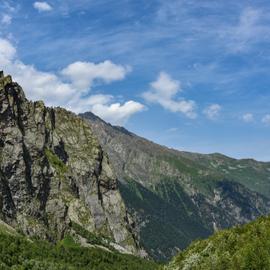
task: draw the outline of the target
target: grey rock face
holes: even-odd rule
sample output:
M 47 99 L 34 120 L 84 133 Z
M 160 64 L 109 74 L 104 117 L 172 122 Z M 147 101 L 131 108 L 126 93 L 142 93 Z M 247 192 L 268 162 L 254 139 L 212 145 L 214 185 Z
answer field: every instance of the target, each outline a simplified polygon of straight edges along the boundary
M 94 132 L 107 152 L 118 177 L 120 181 L 120 190 L 130 212 L 136 219 L 137 229 L 142 243 L 150 255 L 157 259 L 165 260 L 170 258 L 179 248 L 184 248 L 193 240 L 210 235 L 216 230 L 247 222 L 259 216 L 270 212 L 270 163 L 257 162 L 252 160 L 235 160 L 219 154 L 205 155 L 178 151 L 161 146 L 140 137 L 120 127 L 112 126 L 89 112 L 80 115 L 91 123 Z
M 132 227 L 132 222 L 127 214 L 125 206 L 118 189 L 118 183 L 109 163 L 107 155 L 103 151 L 87 122 L 72 113 L 60 108 L 46 108 L 42 102 L 31 102 L 27 100 L 21 88 L 17 83 L 13 83 L 10 77 L 5 77 L 0 80 L 0 218 L 7 223 L 29 235 L 35 235 L 41 238 L 56 241 L 62 238 L 72 230 L 72 223 L 76 223 L 91 232 L 109 238 L 129 251 L 135 254 L 139 252 Z

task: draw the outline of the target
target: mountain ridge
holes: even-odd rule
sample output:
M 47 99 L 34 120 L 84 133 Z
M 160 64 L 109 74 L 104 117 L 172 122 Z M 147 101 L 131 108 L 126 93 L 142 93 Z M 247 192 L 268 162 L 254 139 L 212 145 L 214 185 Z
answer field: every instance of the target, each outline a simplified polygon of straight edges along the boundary
M 108 154 L 116 174 L 120 181 L 120 190 L 131 214 L 137 218 L 138 232 L 147 251 L 156 259 L 166 260 L 179 249 L 183 249 L 194 239 L 208 236 L 216 230 L 247 222 L 261 215 L 269 213 L 270 201 L 270 184 L 268 180 L 270 176 L 270 163 L 257 161 L 250 159 L 234 159 L 221 154 L 200 154 L 176 150 L 156 144 L 122 128 L 112 126 L 90 112 L 79 115 L 87 119 L 93 127 L 93 131 Z M 197 229 L 190 230 L 190 224 L 197 225 Z M 174 209 L 170 215 L 168 209 Z M 169 230 L 174 231 L 174 235 L 170 234 Z M 163 244 L 170 241 L 171 245 Z
M 114 125 L 108 122 L 107 122 L 97 115 L 96 116 L 93 112 L 89 111 L 90 112 L 79 113 L 78 115 L 89 120 L 96 122 L 100 121 L 107 125 L 116 130 L 127 134 L 128 135 L 133 136 L 151 143 L 162 148 L 167 148 L 167 149 L 177 153 L 180 153 L 184 155 L 186 154 L 187 156 L 194 155 L 202 156 L 206 157 L 207 156 L 211 157 L 212 156 L 216 156 L 231 159 L 237 161 L 252 161 L 265 164 L 270 165 L 270 161 L 257 160 L 256 158 L 247 158 L 249 157 L 242 158 L 238 158 L 227 155 L 224 154 L 220 152 L 202 153 L 195 151 L 190 151 L 182 150 L 167 146 L 167 145 L 160 144 L 154 141 L 137 134 L 129 130 L 123 126 L 118 125 Z

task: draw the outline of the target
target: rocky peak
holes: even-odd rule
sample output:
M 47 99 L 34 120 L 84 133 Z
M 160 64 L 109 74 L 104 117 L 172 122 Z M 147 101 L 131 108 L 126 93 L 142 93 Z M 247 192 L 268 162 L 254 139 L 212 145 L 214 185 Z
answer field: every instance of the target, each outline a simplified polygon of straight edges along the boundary
M 10 75 L 4 76 L 4 72 L 2 71 L 0 71 L 0 87 L 1 89 L 5 87 L 7 85 L 12 83 L 12 77 Z
M 127 252 L 138 253 L 138 245 L 133 230 L 133 223 L 126 211 L 124 203 L 118 190 L 118 183 L 107 157 L 87 122 L 72 113 L 60 108 L 46 108 L 43 102 L 32 102 L 27 100 L 22 89 L 18 84 L 13 82 L 10 76 L 4 76 L 3 72 L 0 72 L 0 218 L 10 225 L 28 235 L 33 235 L 53 241 L 61 240 L 66 234 L 73 235 L 76 239 L 81 239 L 79 228 L 109 239 L 116 244 L 122 246 Z

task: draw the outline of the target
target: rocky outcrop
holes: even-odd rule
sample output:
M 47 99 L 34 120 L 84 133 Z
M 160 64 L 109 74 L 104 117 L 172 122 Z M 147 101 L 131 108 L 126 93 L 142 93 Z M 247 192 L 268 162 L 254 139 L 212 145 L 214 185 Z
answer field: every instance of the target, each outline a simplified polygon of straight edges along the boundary
M 126 211 L 125 206 L 118 189 L 118 183 L 110 165 L 107 156 L 102 149 L 87 122 L 72 113 L 60 108 L 47 108 L 42 101 L 32 102 L 27 100 L 22 89 L 17 83 L 13 83 L 10 76 L 5 77 L 1 73 L 0 84 L 0 218 L 10 225 L 26 234 L 53 241 L 61 239 L 67 234 L 75 234 L 72 224 L 80 226 L 89 231 L 106 238 L 133 253 L 138 253 L 138 247 L 133 231 L 133 223 Z

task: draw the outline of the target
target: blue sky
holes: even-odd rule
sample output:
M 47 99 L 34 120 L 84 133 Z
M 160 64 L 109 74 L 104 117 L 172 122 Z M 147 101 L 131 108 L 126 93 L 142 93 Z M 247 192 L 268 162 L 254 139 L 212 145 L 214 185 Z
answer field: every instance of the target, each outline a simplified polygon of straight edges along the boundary
M 270 161 L 270 78 L 269 74 L 270 54 L 270 1 L 179 0 L 157 1 L 128 0 L 108 1 L 78 0 L 22 1 L 2 0 L 0 6 L 0 66 L 22 85 L 30 99 L 44 99 L 49 106 L 61 105 L 75 112 L 92 111 L 111 123 L 123 125 L 130 130 L 155 142 L 182 150 L 206 153 L 219 152 L 238 158 L 253 158 Z

